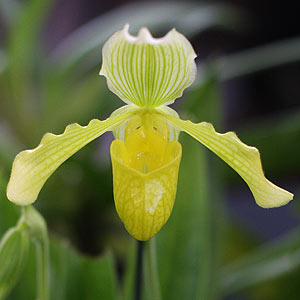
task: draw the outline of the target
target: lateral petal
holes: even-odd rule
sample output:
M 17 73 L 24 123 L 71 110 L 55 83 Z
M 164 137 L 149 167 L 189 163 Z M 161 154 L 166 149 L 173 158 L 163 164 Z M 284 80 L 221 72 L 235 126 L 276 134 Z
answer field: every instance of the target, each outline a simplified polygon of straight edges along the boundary
M 98 119 L 91 120 L 87 126 L 81 126 L 78 124 L 72 124 L 67 126 L 63 134 L 57 135 L 50 133 L 45 134 L 40 143 L 35 149 L 22 151 L 16 157 L 13 163 L 11 175 L 7 188 L 7 196 L 9 200 L 19 205 L 29 205 L 35 201 L 43 185 L 50 176 L 62 163 L 87 144 L 107 131 L 111 130 L 127 118 L 129 114 L 125 114 L 113 118 L 109 118 L 104 121 L 96 120 Z
M 222 134 L 216 132 L 213 126 L 209 123 L 203 122 L 195 124 L 190 121 L 186 121 L 168 116 L 164 117 L 169 120 L 172 125 L 184 131 L 200 142 L 216 154 L 237 172 L 245 181 L 248 185 L 258 205 L 265 208 L 278 207 L 286 204 L 293 199 L 293 194 L 275 185 L 266 178 L 263 172 L 259 151 L 254 147 L 248 146 L 241 141 L 234 132 L 229 132 Z

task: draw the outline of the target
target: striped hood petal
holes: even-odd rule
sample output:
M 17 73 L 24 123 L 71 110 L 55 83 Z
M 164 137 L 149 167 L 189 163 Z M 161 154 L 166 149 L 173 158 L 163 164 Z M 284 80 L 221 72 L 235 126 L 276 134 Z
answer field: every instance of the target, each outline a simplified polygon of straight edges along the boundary
M 116 32 L 105 44 L 103 48 L 103 61 L 100 75 L 104 75 L 107 79 L 109 89 L 122 99 L 127 104 L 132 103 L 138 106 L 156 107 L 173 103 L 175 99 L 181 96 L 184 89 L 191 85 L 195 79 L 196 73 L 196 65 L 194 61 L 196 55 L 189 41 L 181 34 L 174 29 L 169 32 L 162 38 L 153 38 L 147 28 L 142 28 L 136 37 L 129 34 L 129 25 L 125 25 L 123 30 Z

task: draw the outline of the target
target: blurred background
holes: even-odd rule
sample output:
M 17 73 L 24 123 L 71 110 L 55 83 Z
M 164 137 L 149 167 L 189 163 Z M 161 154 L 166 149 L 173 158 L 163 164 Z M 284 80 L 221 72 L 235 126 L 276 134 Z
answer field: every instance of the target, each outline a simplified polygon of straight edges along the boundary
M 162 36 L 174 27 L 191 41 L 197 54 L 198 76 L 196 81 L 173 106 L 184 119 L 212 122 L 218 132 L 235 131 L 243 142 L 259 148 L 266 177 L 276 184 L 295 194 L 295 200 L 284 207 L 266 210 L 257 206 L 247 186 L 238 175 L 213 154 L 184 134 L 180 135 L 183 151 L 176 202 L 171 218 L 155 239 L 161 299 L 247 300 L 282 299 L 298 299 L 300 292 L 300 234 L 299 227 L 300 207 L 298 202 L 300 189 L 300 32 L 299 5 L 297 1 L 278 2 L 269 0 L 195 1 L 157 1 L 11 0 L 0 0 L 0 235 L 16 223 L 21 211 L 7 200 L 5 191 L 13 159 L 19 151 L 36 147 L 45 132 L 61 133 L 68 124 L 75 122 L 86 125 L 91 118 L 103 119 L 124 103 L 109 91 L 104 78 L 97 75 L 101 65 L 101 48 L 108 37 L 129 22 L 131 34 L 136 34 L 141 26 L 147 26 L 156 38 Z M 135 245 L 134 240 L 128 235 L 114 209 L 112 190 L 112 176 L 109 149 L 113 136 L 107 133 L 81 150 L 60 167 L 44 186 L 35 205 L 47 221 L 51 237 L 51 279 L 53 299 L 115 299 L 122 294 L 124 299 L 132 299 Z M 34 253 L 31 253 L 28 265 L 19 283 L 8 299 L 33 299 L 35 294 Z M 151 286 L 145 282 L 144 299 L 153 299 L 148 292 Z

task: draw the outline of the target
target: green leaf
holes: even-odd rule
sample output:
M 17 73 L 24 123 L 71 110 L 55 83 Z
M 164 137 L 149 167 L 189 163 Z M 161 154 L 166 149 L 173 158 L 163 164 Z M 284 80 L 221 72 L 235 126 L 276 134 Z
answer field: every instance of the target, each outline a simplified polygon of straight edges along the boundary
M 59 289 L 53 293 L 53 299 L 68 299 L 77 300 L 85 299 L 89 300 L 98 299 L 116 300 L 119 296 L 119 292 L 115 270 L 115 265 L 113 256 L 110 252 L 98 258 L 91 258 L 79 254 L 64 242 L 53 238 L 51 241 L 51 255 L 52 277 L 51 275 L 52 282 L 51 286 Z M 59 294 L 63 298 L 58 298 Z
M 210 187 L 211 183 L 209 174 L 212 173 L 212 169 L 207 160 L 207 152 L 199 146 L 196 142 L 184 135 L 181 140 L 183 145 L 183 152 L 182 163 L 178 183 L 178 193 L 172 215 L 167 223 L 157 237 L 158 244 L 157 248 L 158 264 L 162 294 L 162 299 L 205 299 L 207 300 L 216 299 L 217 293 L 217 288 L 215 284 L 218 244 L 216 237 L 216 226 L 218 211 L 216 207 L 217 196 L 214 196 Z
M 2 236 L 7 229 L 14 226 L 16 224 L 18 219 L 20 215 L 20 211 L 18 207 L 17 207 L 9 201 L 8 200 L 6 196 L 5 191 L 7 183 L 7 179 L 6 181 L 0 169 L 0 236 Z
M 300 230 L 298 227 L 282 238 L 262 246 L 228 266 L 224 267 L 219 276 L 219 280 L 223 295 L 230 295 L 264 282 L 274 279 L 298 269 L 300 266 Z
M 10 32 L 8 49 L 9 69 L 12 88 L 15 104 L 17 104 L 24 101 L 27 91 L 33 84 L 33 80 L 32 76 L 33 72 L 34 64 L 33 62 L 37 55 L 37 47 L 38 35 L 42 27 L 42 23 L 44 22 L 46 13 L 48 13 L 50 5 L 53 1 L 49 0 L 42 1 L 36 0 L 31 0 L 23 4 L 23 8 L 19 10 L 18 16 L 15 20 Z
M 118 288 L 115 271 L 115 264 L 111 253 L 107 253 L 103 258 L 94 260 L 96 259 L 85 258 L 81 259 L 80 265 L 80 269 L 78 272 L 80 275 L 80 280 L 78 284 L 85 286 L 84 295 L 81 299 L 91 299 L 95 298 L 104 299 L 118 299 Z
M 8 200 L 5 192 L 8 180 L 5 177 L 3 173 L 0 168 L 0 236 L 5 233 L 7 229 L 14 226 L 17 222 L 18 219 L 20 215 L 20 211 L 18 207 L 17 207 Z
M 275 42 L 270 44 L 257 47 L 258 48 L 248 49 L 239 53 L 232 54 L 228 56 L 222 57 L 216 60 L 216 67 L 218 68 L 221 80 L 229 80 L 249 74 L 286 64 L 300 61 L 300 38 L 297 37 L 292 39 Z
M 27 233 L 26 233 L 22 224 L 19 226 L 8 230 L 1 240 L 0 245 L 0 299 L 4 299 L 11 290 L 15 285 L 22 274 L 25 263 L 26 263 L 29 246 L 29 239 Z
M 96 258 L 92 258 L 82 255 L 72 247 L 66 241 L 56 237 L 51 237 L 50 242 L 50 260 L 51 270 L 50 275 L 51 299 L 82 300 L 82 299 L 89 300 L 99 299 L 112 300 L 119 300 L 119 293 L 115 264 L 113 255 L 108 252 Z M 23 274 L 22 278 L 12 293 L 8 300 L 23 299 L 25 294 L 27 299 L 36 299 L 36 253 L 33 247 L 31 247 L 29 262 Z
M 7 72 L 7 79 L 9 87 L 9 108 L 8 110 L 10 119 L 17 130 L 16 134 L 21 138 L 23 142 L 32 142 L 35 132 L 38 127 L 37 123 L 38 119 L 38 114 L 42 106 L 41 96 L 39 88 L 42 76 L 41 67 L 41 54 L 42 52 L 38 46 L 39 39 L 38 35 L 41 31 L 45 16 L 49 11 L 49 5 L 55 1 L 49 0 L 40 1 L 38 0 L 28 0 L 21 5 L 10 27 L 7 44 L 7 57 L 8 61 Z

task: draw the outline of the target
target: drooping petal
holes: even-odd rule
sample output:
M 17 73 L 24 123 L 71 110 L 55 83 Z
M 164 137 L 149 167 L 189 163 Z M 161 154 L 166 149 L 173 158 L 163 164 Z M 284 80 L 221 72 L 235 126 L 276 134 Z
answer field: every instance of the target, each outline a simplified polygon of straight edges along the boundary
M 127 118 L 129 114 L 125 114 L 113 118 L 109 118 L 104 121 L 94 119 L 86 126 L 81 126 L 78 124 L 72 124 L 67 126 L 63 134 L 57 135 L 49 133 L 45 134 L 38 147 L 32 150 L 21 151 L 16 157 L 13 164 L 11 175 L 7 188 L 7 196 L 9 200 L 19 205 L 29 205 L 35 201 L 42 187 L 51 174 L 66 160 L 87 144 L 107 131 L 111 130 Z
M 166 117 L 172 125 L 184 131 L 199 141 L 225 161 L 229 165 L 243 178 L 248 185 L 258 205 L 265 208 L 276 207 L 286 204 L 293 199 L 293 194 L 275 185 L 265 178 L 263 171 L 259 152 L 255 147 L 251 147 L 245 144 L 239 139 L 235 133 L 229 132 L 223 134 L 217 133 L 211 124 L 204 122 L 195 124 L 190 121 L 185 121 L 168 116 Z
M 104 75 L 107 79 L 109 89 L 117 95 L 126 103 L 133 103 L 139 106 L 157 107 L 163 104 L 172 104 L 174 100 L 182 95 L 184 89 L 193 83 L 196 75 L 196 66 L 194 60 L 196 55 L 189 41 L 181 34 L 174 29 L 162 38 L 153 38 L 147 28 L 142 28 L 137 37 L 131 36 L 128 31 L 130 25 L 126 25 L 123 30 L 116 32 L 105 44 L 103 48 L 103 61 L 100 75 Z

